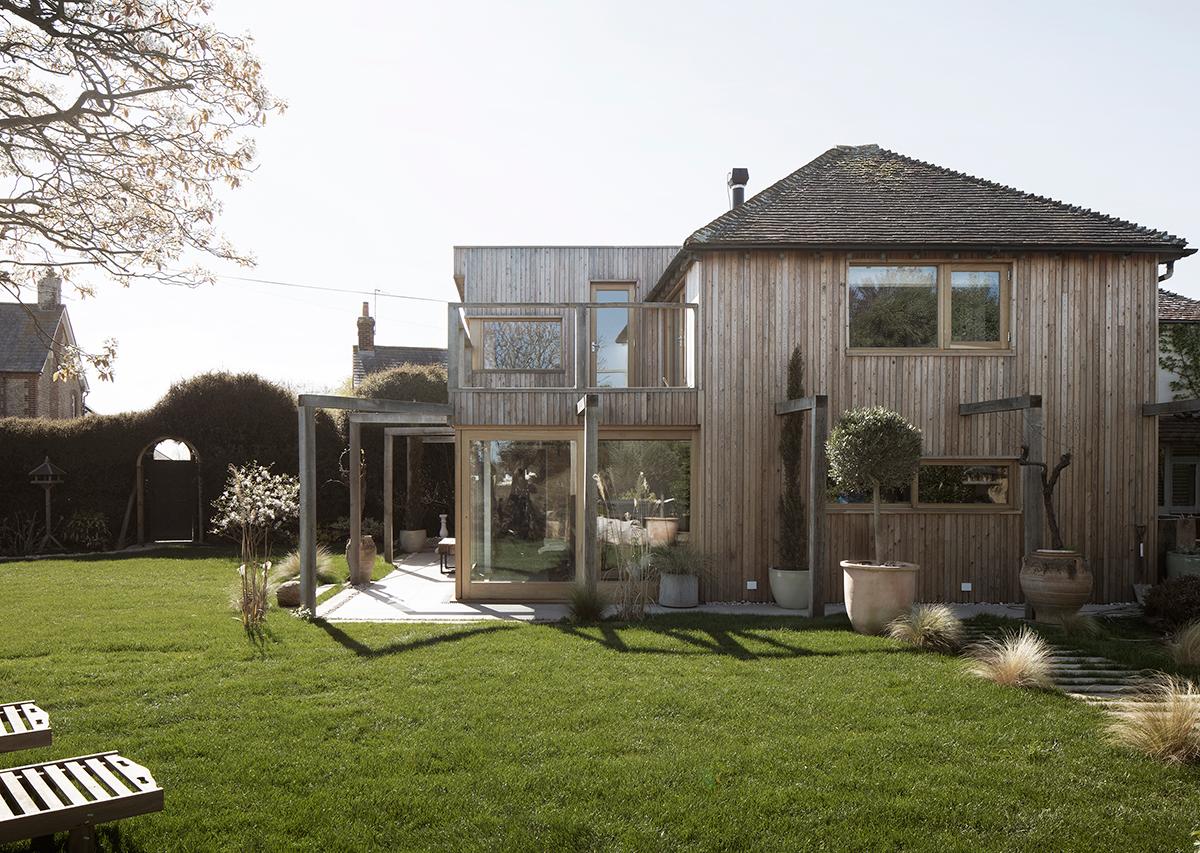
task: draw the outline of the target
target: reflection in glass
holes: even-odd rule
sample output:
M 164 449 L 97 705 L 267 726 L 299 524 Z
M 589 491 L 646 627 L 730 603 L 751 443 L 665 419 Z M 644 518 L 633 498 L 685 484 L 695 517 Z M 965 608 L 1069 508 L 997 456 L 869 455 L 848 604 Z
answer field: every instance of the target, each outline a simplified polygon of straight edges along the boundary
M 849 330 L 851 347 L 886 348 L 932 348 L 938 345 L 937 266 L 851 266 L 849 270 Z
M 562 368 L 562 322 L 557 318 L 549 321 L 533 320 L 486 320 L 483 325 L 483 365 L 484 369 L 509 370 L 558 370 Z
M 827 481 L 826 499 L 829 503 L 844 504 L 872 504 L 872 492 L 859 492 L 839 491 L 831 477 Z M 903 486 L 881 489 L 881 505 L 911 505 L 911 485 L 907 484 Z
M 600 387 L 629 388 L 629 344 L 630 308 L 603 307 L 593 309 L 594 334 L 593 349 L 595 356 L 595 386 Z M 594 302 L 629 302 L 628 290 L 614 290 L 597 290 L 594 294 Z
M 632 440 L 600 440 L 598 447 L 598 468 L 605 499 L 598 505 L 597 536 L 600 542 L 600 571 L 602 580 L 616 579 L 620 563 L 617 545 L 635 541 L 653 549 L 675 547 L 690 537 L 691 499 L 691 442 L 687 440 L 636 439 Z
M 951 272 L 951 337 L 953 342 L 999 342 L 1001 333 L 1001 301 L 1000 272 L 995 270 L 984 271 L 956 270 Z
M 1009 465 L 959 464 L 928 464 L 921 466 L 918 476 L 918 501 L 922 504 L 994 504 L 1007 505 L 1009 501 Z
M 545 582 L 566 582 L 575 579 L 575 442 L 566 440 L 476 440 L 470 445 L 470 505 L 471 531 L 469 556 L 472 581 Z

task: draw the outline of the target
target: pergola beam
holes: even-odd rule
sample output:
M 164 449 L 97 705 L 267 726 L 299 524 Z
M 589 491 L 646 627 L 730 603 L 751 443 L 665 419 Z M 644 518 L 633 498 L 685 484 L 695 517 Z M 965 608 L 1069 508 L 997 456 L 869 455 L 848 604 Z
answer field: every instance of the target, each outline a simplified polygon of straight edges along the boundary
M 452 406 L 447 403 L 434 403 L 351 397 L 334 395 L 301 394 L 299 398 L 299 405 L 317 408 L 336 409 L 355 412 L 376 413 L 419 414 L 439 415 L 448 418 L 452 413 Z
M 825 574 L 827 567 L 825 534 L 827 525 L 826 510 L 826 483 L 828 466 L 826 448 L 829 426 L 828 395 L 815 395 L 779 402 L 775 407 L 776 416 L 791 415 L 807 412 L 811 413 L 809 459 L 809 484 L 807 526 L 810 597 L 810 617 L 822 617 L 825 611 Z
M 388 427 L 384 429 L 384 435 L 399 436 L 418 435 L 426 437 L 427 440 L 432 437 L 454 437 L 454 430 L 448 427 L 430 425 L 425 426 L 416 426 Z
M 423 413 L 403 413 L 355 412 L 348 415 L 348 419 L 351 423 L 400 426 L 405 425 L 418 425 L 441 426 L 445 428 L 447 424 L 447 416 L 443 415 Z
M 1029 394 L 1020 396 L 959 404 L 959 415 L 964 416 L 1031 409 L 1040 409 L 1042 405 L 1041 395 Z
M 1200 412 L 1200 399 L 1192 398 L 1159 403 L 1146 403 L 1142 405 L 1142 414 L 1148 417 L 1195 412 Z

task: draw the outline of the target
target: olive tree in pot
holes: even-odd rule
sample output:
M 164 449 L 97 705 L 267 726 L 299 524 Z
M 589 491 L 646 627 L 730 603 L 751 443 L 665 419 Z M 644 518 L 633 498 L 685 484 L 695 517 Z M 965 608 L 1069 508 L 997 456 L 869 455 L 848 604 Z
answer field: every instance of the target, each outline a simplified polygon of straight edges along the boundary
M 810 573 L 807 568 L 807 523 L 801 479 L 801 462 L 804 432 L 804 416 L 801 412 L 784 416 L 779 448 L 782 460 L 784 480 L 778 507 L 780 564 L 769 568 L 769 581 L 772 595 L 779 606 L 786 609 L 803 610 L 810 607 Z M 789 358 L 787 372 L 787 399 L 798 399 L 804 397 L 803 374 L 803 358 L 797 346 Z
M 1033 611 L 1034 618 L 1040 621 L 1059 621 L 1075 613 L 1092 596 L 1093 576 L 1082 554 L 1064 546 L 1053 501 L 1053 493 L 1062 472 L 1071 464 L 1072 456 L 1070 452 L 1064 453 L 1052 469 L 1045 463 L 1028 460 L 1029 447 L 1023 447 L 1018 462 L 1022 467 L 1039 467 L 1045 516 L 1050 533 L 1052 548 L 1040 549 L 1023 557 L 1020 575 L 1020 585 L 1026 600 Z
M 699 580 L 708 574 L 711 567 L 711 558 L 688 545 L 681 545 L 653 547 L 651 553 L 651 565 L 659 578 L 659 593 L 658 602 L 661 606 L 676 608 L 691 608 L 699 605 Z
M 405 552 L 414 553 L 421 551 L 425 546 L 427 534 L 424 524 L 426 508 L 426 495 L 424 471 L 424 444 L 420 439 L 409 438 L 407 444 L 406 463 L 407 467 L 408 487 L 405 495 L 404 516 L 404 528 L 399 533 L 401 547 Z
M 881 490 L 902 487 L 909 483 L 919 468 L 922 438 L 920 430 L 897 413 L 881 406 L 846 411 L 832 428 L 826 445 L 830 475 L 840 489 L 856 492 L 869 492 L 872 497 L 872 524 L 873 560 L 842 560 L 845 604 L 854 630 L 866 634 L 879 633 L 895 618 L 909 609 L 915 600 L 917 564 L 885 560 L 882 550 L 880 509 Z

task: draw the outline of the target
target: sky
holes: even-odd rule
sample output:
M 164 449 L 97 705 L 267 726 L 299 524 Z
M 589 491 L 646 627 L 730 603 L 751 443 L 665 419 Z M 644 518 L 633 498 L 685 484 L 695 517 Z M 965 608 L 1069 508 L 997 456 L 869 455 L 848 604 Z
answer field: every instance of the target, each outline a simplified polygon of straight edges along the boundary
M 1193 164 L 1200 139 L 1200 60 L 1195 49 L 1200 3 L 937 3 L 667 2 L 427 3 L 362 1 L 342 6 L 279 0 L 215 0 L 212 18 L 222 30 L 253 33 L 270 88 L 290 105 L 257 134 L 260 167 L 245 187 L 229 195 L 220 224 L 229 239 L 258 258 L 253 271 L 213 267 L 232 276 L 453 301 L 453 245 L 516 244 L 674 245 L 727 208 L 726 174 L 735 165 L 749 168 L 751 195 L 835 145 L 874 143 L 911 156 L 1200 240 L 1200 174 Z M 68 303 L 80 344 L 93 349 L 110 336 L 120 344 L 114 383 L 92 381 L 89 406 L 106 413 L 152 406 L 172 382 L 210 369 L 253 371 L 302 391 L 334 388 L 347 380 L 361 301 L 373 302 L 379 345 L 445 345 L 445 306 L 436 303 L 302 289 L 227 278 L 195 290 L 154 284 L 102 286 L 96 298 Z M 1179 262 L 1171 288 L 1200 299 L 1199 257 Z

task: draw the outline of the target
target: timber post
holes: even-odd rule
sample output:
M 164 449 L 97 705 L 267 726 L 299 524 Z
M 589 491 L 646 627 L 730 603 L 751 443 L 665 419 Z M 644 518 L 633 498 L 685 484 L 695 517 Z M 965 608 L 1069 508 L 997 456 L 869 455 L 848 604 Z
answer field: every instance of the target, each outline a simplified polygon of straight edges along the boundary
M 299 428 L 298 432 L 300 489 L 299 498 L 299 535 L 301 606 L 315 616 L 316 600 L 316 545 L 315 541 L 316 509 L 316 469 L 314 412 L 311 407 L 302 405 L 298 407 Z
M 385 561 L 390 565 L 394 559 L 394 440 L 394 436 L 385 431 L 383 442 L 383 476 L 384 500 L 383 535 L 384 541 L 383 546 Z
M 348 471 L 350 507 L 350 551 L 348 557 L 348 565 L 352 581 L 355 576 L 361 548 L 362 524 L 361 424 L 351 419 L 349 426 L 349 448 Z
M 598 465 L 599 398 L 597 394 L 584 394 L 577 403 L 577 415 L 583 417 L 584 439 L 583 455 L 584 467 L 584 513 L 583 526 L 584 548 L 583 581 L 590 588 L 595 588 L 599 575 L 597 537 L 597 522 L 598 512 L 597 489 L 595 481 Z

